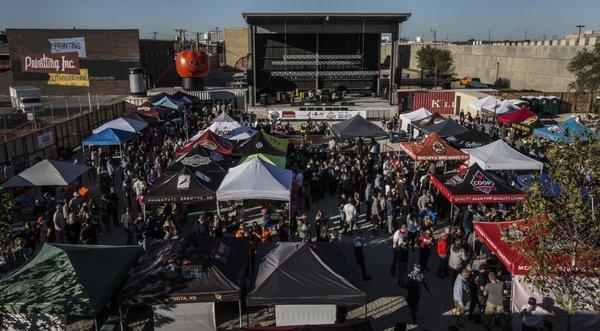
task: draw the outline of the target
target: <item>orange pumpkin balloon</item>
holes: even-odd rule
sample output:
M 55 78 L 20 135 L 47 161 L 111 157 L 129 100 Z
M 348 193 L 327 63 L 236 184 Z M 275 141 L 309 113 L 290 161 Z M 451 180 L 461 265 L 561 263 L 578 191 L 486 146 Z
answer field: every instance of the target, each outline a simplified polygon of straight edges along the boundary
M 209 59 L 208 55 L 202 51 L 190 50 L 186 50 L 178 53 L 176 59 L 176 68 L 177 72 L 181 77 L 186 78 L 203 78 L 207 76 L 210 68 Z

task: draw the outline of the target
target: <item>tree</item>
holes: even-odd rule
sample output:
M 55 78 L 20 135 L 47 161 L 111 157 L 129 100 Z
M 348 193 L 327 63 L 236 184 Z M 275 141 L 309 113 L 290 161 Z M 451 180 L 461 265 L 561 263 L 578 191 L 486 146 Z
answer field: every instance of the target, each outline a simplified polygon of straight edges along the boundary
M 600 91 L 600 44 L 596 44 L 592 49 L 584 49 L 578 52 L 568 64 L 567 69 L 575 76 L 575 80 L 569 84 L 570 88 L 578 92 L 583 92 L 592 93 Z
M 556 197 L 547 197 L 543 187 L 536 179 L 529 189 L 528 198 L 524 207 L 529 221 L 525 231 L 525 239 L 520 246 L 522 254 L 531 267 L 525 280 L 546 295 L 550 294 L 556 298 L 557 305 L 563 309 L 569 317 L 582 310 L 600 311 L 600 299 L 597 295 L 597 280 L 600 275 L 600 224 L 596 215 L 594 199 L 600 191 L 600 140 L 594 140 L 585 144 L 579 141 L 569 144 L 552 143 L 547 150 L 548 163 L 544 166 L 552 181 L 560 185 L 560 195 Z
M 5 194 L 0 195 L 0 257 L 4 257 L 12 251 L 13 245 L 14 235 L 12 230 L 11 219 L 17 208 L 17 205 L 11 195 L 7 193 L 3 193 Z
M 419 68 L 425 71 L 429 77 L 436 77 L 451 78 L 454 74 L 453 60 L 451 52 L 449 50 L 431 46 L 430 44 L 417 51 L 417 59 Z

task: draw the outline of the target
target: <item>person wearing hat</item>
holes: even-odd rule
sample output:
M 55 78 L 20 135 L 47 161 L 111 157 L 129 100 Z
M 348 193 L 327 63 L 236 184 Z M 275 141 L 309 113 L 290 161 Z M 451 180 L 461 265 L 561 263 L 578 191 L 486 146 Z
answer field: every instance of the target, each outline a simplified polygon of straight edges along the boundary
M 544 324 L 543 315 L 549 314 L 549 312 L 542 308 L 537 304 L 537 300 L 533 297 L 530 297 L 527 304 L 523 305 L 520 312 L 522 317 L 522 324 L 521 331 L 536 331 L 540 329 Z
M 410 272 L 407 277 L 406 288 L 407 289 L 406 298 L 407 305 L 409 306 L 411 316 L 413 323 L 416 323 L 417 317 L 418 304 L 420 300 L 421 292 L 421 283 L 423 285 L 431 297 L 430 290 L 428 286 L 427 280 L 422 272 L 421 267 L 419 263 L 413 263 L 413 271 Z

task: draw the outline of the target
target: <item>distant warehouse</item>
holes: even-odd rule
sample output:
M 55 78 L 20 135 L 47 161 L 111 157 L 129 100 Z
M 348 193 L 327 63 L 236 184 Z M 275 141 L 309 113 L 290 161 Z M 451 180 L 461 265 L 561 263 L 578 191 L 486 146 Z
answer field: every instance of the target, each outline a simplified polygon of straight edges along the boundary
M 128 72 L 130 68 L 141 67 L 145 70 L 149 88 L 178 85 L 178 77 L 175 70 L 174 61 L 175 54 L 173 40 L 140 40 L 138 29 L 103 30 L 89 29 L 7 29 L 12 79 L 11 85 L 18 86 L 23 85 L 39 87 L 44 95 L 70 95 L 90 93 L 122 95 L 129 94 Z M 0 95 L 8 92 L 8 86 L 0 86 Z

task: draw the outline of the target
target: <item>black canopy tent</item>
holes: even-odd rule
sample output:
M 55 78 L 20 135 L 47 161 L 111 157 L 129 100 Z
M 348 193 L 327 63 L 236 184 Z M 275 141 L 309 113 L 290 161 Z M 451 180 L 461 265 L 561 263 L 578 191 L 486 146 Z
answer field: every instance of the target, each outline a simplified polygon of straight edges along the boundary
M 288 141 L 287 139 L 275 137 L 268 134 L 261 130 L 254 135 L 249 139 L 236 147 L 237 148 L 233 151 L 233 155 L 238 156 L 245 156 L 253 154 L 266 154 L 280 156 L 287 156 Z
M 416 121 L 411 122 L 411 125 L 421 131 L 426 127 L 429 126 L 437 124 L 443 122 L 445 118 L 438 113 L 433 113 L 432 115 Z
M 227 156 L 217 152 L 208 149 L 200 144 L 197 144 L 192 150 L 178 158 L 175 163 L 174 163 L 165 170 L 165 173 L 170 173 L 177 172 L 185 166 L 190 167 L 195 170 L 203 173 L 208 172 L 219 172 L 226 173 L 231 164 L 231 159 Z
M 260 246 L 255 261 L 255 265 L 251 289 L 247 297 L 247 305 L 252 306 L 285 305 L 329 304 L 344 306 L 362 305 L 367 303 L 367 295 L 361 290 L 362 284 L 358 275 L 352 245 L 344 243 L 289 243 L 279 242 Z
M 148 193 L 144 195 L 145 202 L 150 204 L 157 203 L 184 202 L 192 202 L 214 200 L 216 195 L 215 191 L 226 174 L 222 172 L 201 172 L 184 165 L 178 172 L 172 173 L 166 173 L 160 177 L 157 181 L 151 188 Z
M 459 149 L 468 148 L 475 148 L 483 146 L 493 142 L 493 140 L 486 135 L 476 130 L 468 130 L 468 131 L 458 134 L 444 137 L 447 141 L 453 146 Z
M 467 132 L 469 130 L 452 119 L 448 118 L 438 123 L 424 127 L 423 130 L 424 132 L 429 134 L 434 132 L 438 134 L 439 136 L 443 138 L 456 135 Z
M 389 136 L 383 129 L 359 115 L 354 116 L 341 122 L 331 125 L 331 129 L 334 134 L 338 137 L 343 139 L 363 137 L 372 138 L 385 138 Z
M 128 306 L 137 305 L 154 305 L 177 304 L 204 302 L 239 302 L 241 324 L 241 303 L 244 284 L 244 276 L 246 272 L 249 260 L 249 244 L 247 239 L 227 237 L 217 238 L 188 236 L 178 240 L 154 242 L 148 249 L 147 253 L 141 257 L 136 268 L 131 272 L 130 277 L 119 294 L 120 304 Z

